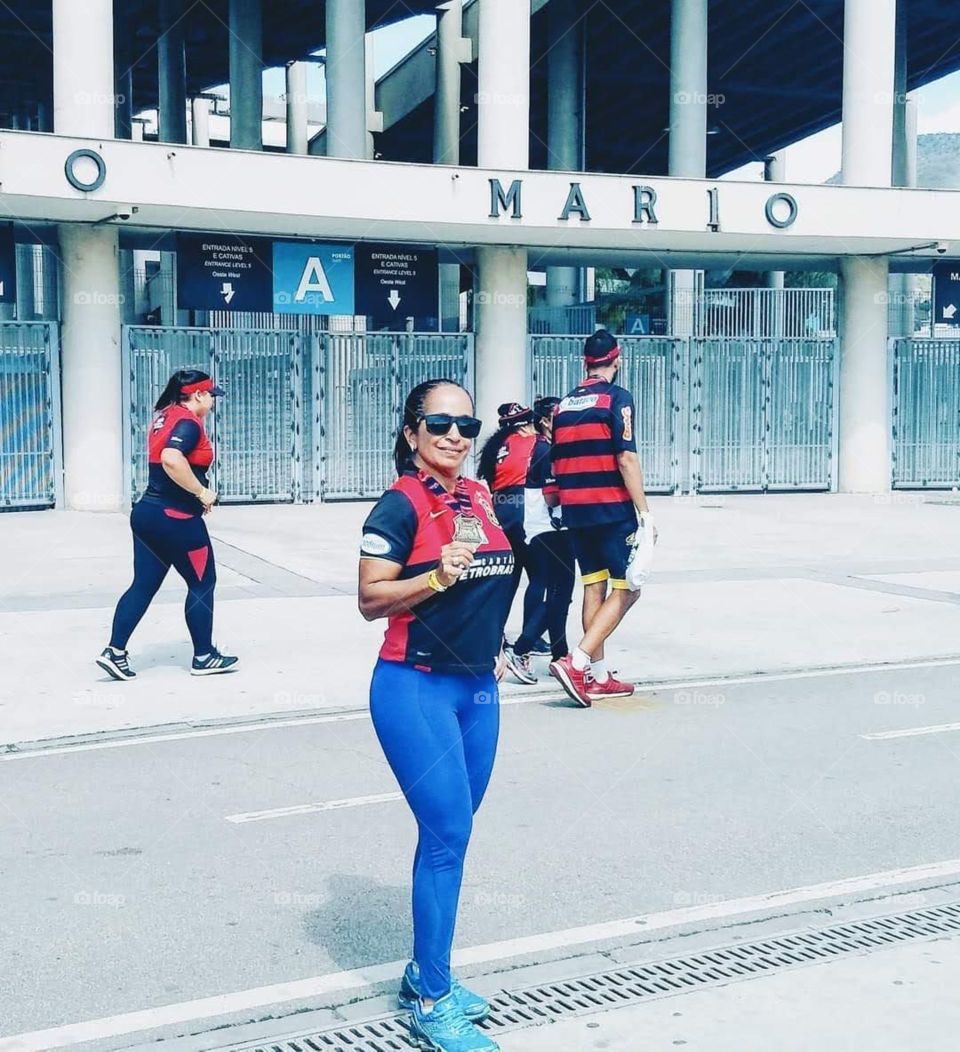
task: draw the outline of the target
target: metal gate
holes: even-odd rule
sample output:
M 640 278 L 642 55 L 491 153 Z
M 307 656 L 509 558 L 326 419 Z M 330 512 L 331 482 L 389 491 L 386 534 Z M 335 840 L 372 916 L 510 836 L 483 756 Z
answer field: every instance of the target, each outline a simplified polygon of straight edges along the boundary
M 217 452 L 211 481 L 224 500 L 249 502 L 378 497 L 392 480 L 392 449 L 403 396 L 414 384 L 439 375 L 473 386 L 473 336 L 425 334 L 344 334 L 265 330 L 225 330 L 128 326 L 124 328 L 126 441 L 127 491 L 134 500 L 147 483 L 146 445 L 153 404 L 173 371 L 183 368 L 202 368 L 229 392 L 212 415 L 209 430 Z
M 58 330 L 56 324 L 40 322 L 0 322 L 0 508 L 50 507 L 59 502 L 62 488 L 60 388 Z
M 123 339 L 126 425 L 123 430 L 130 443 L 124 459 L 128 468 L 127 491 L 133 500 L 145 488 L 147 473 L 146 446 L 153 405 L 174 370 L 194 367 L 207 372 L 229 392 L 211 416 L 210 433 L 218 452 L 210 479 L 224 501 L 290 501 L 299 499 L 302 479 L 300 339 L 296 334 L 284 332 L 126 326 Z
M 325 499 L 377 497 L 394 481 L 393 447 L 402 412 L 402 400 L 414 385 L 437 376 L 450 379 L 473 389 L 473 338 L 471 334 L 329 334 L 316 337 L 320 350 L 314 361 L 314 419 L 322 423 L 315 441 L 315 491 Z
M 949 488 L 960 485 L 960 340 L 906 338 L 893 340 L 892 475 L 893 486 L 900 488 Z
M 619 380 L 636 398 L 640 454 L 647 488 L 653 492 L 689 488 L 695 491 L 830 489 L 833 484 L 835 427 L 834 364 L 837 342 L 833 339 L 683 339 L 659 337 L 625 337 L 620 339 L 624 365 Z M 582 376 L 582 337 L 532 336 L 532 395 L 562 394 L 574 388 Z
M 691 363 L 692 391 L 691 425 L 693 433 L 691 455 L 692 488 L 696 491 L 830 489 L 834 482 L 836 401 L 834 387 L 835 339 L 786 339 L 752 340 L 701 339 L 692 341 Z
M 665 337 L 621 337 L 619 341 L 622 352 L 623 367 L 619 380 L 636 399 L 638 449 L 648 492 L 670 492 L 679 486 L 682 442 L 678 441 L 677 412 L 684 340 Z M 531 338 L 531 398 L 546 396 L 563 396 L 577 385 L 583 377 L 583 336 L 535 336 Z

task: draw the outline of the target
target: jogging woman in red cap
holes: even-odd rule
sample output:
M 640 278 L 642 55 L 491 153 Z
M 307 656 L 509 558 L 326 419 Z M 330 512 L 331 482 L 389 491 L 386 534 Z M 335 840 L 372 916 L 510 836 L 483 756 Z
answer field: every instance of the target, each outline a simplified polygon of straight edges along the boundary
M 110 643 L 95 661 L 116 680 L 129 680 L 136 676 L 128 662 L 127 643 L 173 565 L 189 588 L 184 612 L 194 648 L 191 675 L 210 675 L 236 670 L 238 658 L 220 654 L 212 643 L 213 604 L 216 573 L 213 552 L 203 516 L 211 511 L 218 497 L 208 485 L 207 472 L 213 460 L 213 450 L 204 426 L 204 419 L 213 408 L 215 398 L 224 394 L 206 373 L 196 370 L 181 370 L 173 374 L 157 402 L 148 440 L 149 477 L 146 491 L 133 508 L 130 517 L 134 548 L 134 580 L 117 604 Z

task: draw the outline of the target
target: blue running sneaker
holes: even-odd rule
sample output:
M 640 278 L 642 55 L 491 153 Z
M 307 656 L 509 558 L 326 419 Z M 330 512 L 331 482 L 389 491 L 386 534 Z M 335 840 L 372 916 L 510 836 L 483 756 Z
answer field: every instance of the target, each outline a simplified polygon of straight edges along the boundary
M 463 1013 L 452 990 L 448 994 L 436 1001 L 429 1013 L 424 1013 L 419 999 L 415 1000 L 410 1020 L 410 1031 L 419 1048 L 428 1052 L 500 1052 L 499 1045 L 483 1034 Z
M 466 1018 L 473 1022 L 482 1021 L 490 1014 L 490 1006 L 487 1000 L 463 986 L 456 979 L 452 979 L 451 992 Z M 399 1007 L 412 1011 L 420 999 L 420 985 L 419 966 L 411 960 L 407 965 L 404 971 L 398 996 Z

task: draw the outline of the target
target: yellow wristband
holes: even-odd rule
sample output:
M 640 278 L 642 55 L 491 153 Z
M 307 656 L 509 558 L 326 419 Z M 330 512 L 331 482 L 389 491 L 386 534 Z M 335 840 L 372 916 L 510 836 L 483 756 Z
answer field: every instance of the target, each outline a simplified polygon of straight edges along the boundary
M 436 569 L 434 569 L 429 572 L 427 579 L 427 583 L 430 588 L 436 592 L 444 592 L 449 588 L 440 582 Z

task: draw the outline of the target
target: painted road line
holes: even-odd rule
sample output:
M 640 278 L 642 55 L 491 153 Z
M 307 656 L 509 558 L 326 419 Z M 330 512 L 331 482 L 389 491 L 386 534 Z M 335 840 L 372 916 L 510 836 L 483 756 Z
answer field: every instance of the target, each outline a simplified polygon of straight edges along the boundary
M 898 730 L 885 731 L 862 734 L 862 738 L 868 740 L 884 740 L 953 732 L 960 730 L 960 722 L 951 723 Z
M 960 878 L 960 859 L 953 859 L 706 904 L 641 915 L 608 922 L 527 936 L 454 951 L 453 963 L 460 967 L 508 960 L 523 955 L 576 948 L 595 942 L 641 937 L 651 932 L 683 925 L 710 922 L 796 906 L 830 898 L 856 896 L 918 883 L 931 887 L 929 882 L 950 883 L 952 878 Z M 398 979 L 407 961 L 399 960 L 366 967 L 225 994 L 0 1038 L 0 1052 L 34 1052 L 123 1036 L 166 1026 L 193 1023 L 293 1001 L 364 988 L 371 984 Z
M 282 808 L 237 814 L 225 816 L 226 821 L 238 824 L 254 822 L 291 816 L 309 814 L 380 803 L 402 800 L 404 796 L 399 792 L 387 793 L 299 805 Z
M 220 727 L 202 727 L 158 734 L 143 734 L 48 747 L 0 752 L 0 762 L 35 759 L 51 756 L 223 735 L 249 733 L 289 727 L 369 719 L 369 711 L 365 708 L 352 711 L 284 719 L 274 716 L 243 724 L 230 724 Z M 699 680 L 679 680 L 659 682 L 636 682 L 636 690 L 647 695 L 682 690 L 741 685 L 748 685 L 931 668 L 960 666 L 960 658 L 941 658 L 925 660 L 826 667 L 815 669 L 712 677 Z M 501 698 L 501 706 L 526 704 L 566 699 L 567 695 L 560 690 L 508 694 Z

